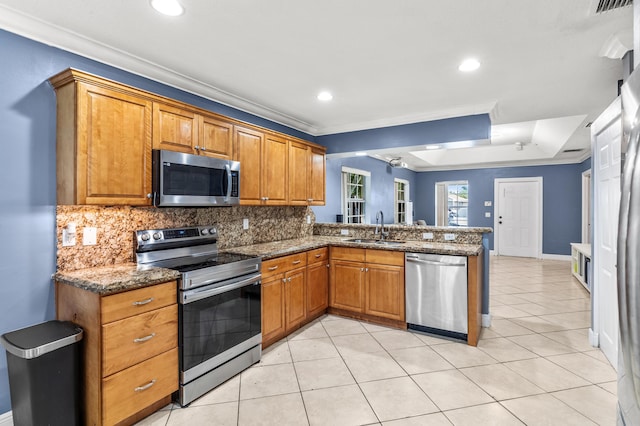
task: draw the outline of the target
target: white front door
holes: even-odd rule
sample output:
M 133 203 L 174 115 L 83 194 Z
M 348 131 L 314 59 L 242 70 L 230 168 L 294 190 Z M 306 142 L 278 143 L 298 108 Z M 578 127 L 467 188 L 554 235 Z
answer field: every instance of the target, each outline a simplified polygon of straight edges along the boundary
M 594 201 L 594 268 L 595 281 L 594 286 L 594 321 L 601 349 L 612 365 L 616 368 L 618 361 L 618 339 L 619 329 L 618 322 L 617 287 L 617 249 L 618 217 L 620 198 L 620 180 L 621 170 L 620 155 L 622 126 L 619 114 L 612 119 L 604 114 L 603 115 L 607 120 L 596 120 L 593 129 L 593 138 L 595 150 L 595 156 L 592 168 L 595 172 Z
M 541 258 L 541 236 L 542 232 L 541 219 L 541 211 L 542 177 L 534 178 L 502 179 L 495 179 L 496 203 L 496 227 L 497 255 Z

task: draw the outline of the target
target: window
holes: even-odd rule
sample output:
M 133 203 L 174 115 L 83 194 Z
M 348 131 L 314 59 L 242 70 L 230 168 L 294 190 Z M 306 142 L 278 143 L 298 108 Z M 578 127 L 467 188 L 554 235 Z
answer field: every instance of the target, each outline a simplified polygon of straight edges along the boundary
M 468 181 L 456 181 L 454 182 L 440 182 L 436 183 L 436 224 L 439 226 L 468 226 Z
M 366 206 L 368 195 L 368 189 L 370 176 L 370 172 L 344 167 L 342 169 L 342 179 L 343 183 L 342 188 L 342 202 L 343 219 L 344 223 L 366 223 Z
M 395 219 L 395 223 L 401 224 L 405 224 L 407 220 L 407 203 L 409 200 L 410 193 L 409 186 L 409 182 L 403 179 L 395 178 L 394 180 L 395 192 L 394 215 Z

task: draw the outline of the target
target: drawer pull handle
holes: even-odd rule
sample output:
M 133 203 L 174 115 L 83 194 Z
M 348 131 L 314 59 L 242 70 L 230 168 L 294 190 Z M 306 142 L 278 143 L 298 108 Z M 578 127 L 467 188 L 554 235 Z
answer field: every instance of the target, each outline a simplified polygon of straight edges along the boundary
M 135 388 L 134 389 L 135 392 L 139 392 L 144 391 L 148 389 L 153 386 L 156 382 L 156 379 L 152 379 L 150 382 L 142 386 L 139 386 Z
M 323 255 L 320 254 L 317 254 L 316 253 L 315 258 L 319 258 Z
M 131 304 L 134 306 L 138 306 L 145 305 L 153 301 L 154 299 L 155 298 L 151 297 L 144 300 L 136 301 Z
M 269 271 L 273 271 L 277 269 L 278 268 L 277 264 L 276 266 L 270 267 L 268 269 Z
M 301 260 L 297 260 L 292 262 L 293 265 L 297 265 L 297 264 L 301 263 Z
M 151 333 L 151 334 L 144 337 L 133 339 L 134 343 L 140 343 L 145 342 L 151 339 L 156 335 L 155 333 Z

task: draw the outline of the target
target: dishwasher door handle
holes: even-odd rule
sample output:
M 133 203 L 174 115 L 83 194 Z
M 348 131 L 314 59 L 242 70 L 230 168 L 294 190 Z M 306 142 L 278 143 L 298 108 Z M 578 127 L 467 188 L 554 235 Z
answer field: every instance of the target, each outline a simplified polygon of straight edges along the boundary
M 426 260 L 419 259 L 418 257 L 412 257 L 406 256 L 406 260 L 410 262 L 423 263 L 431 265 L 441 266 L 458 267 L 464 267 L 467 265 L 464 263 L 451 263 L 434 261 Z

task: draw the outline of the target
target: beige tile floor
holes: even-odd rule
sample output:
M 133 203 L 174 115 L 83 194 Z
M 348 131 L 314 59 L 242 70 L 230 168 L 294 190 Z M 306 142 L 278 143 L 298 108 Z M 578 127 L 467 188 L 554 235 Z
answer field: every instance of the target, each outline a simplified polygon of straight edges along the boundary
M 590 321 L 589 294 L 570 276 L 569 262 L 497 257 L 492 257 L 490 270 L 492 327 L 484 329 L 477 348 L 440 338 L 400 331 L 334 316 L 326 316 L 308 325 L 264 351 L 261 362 L 184 408 L 169 406 L 139 423 L 143 425 L 370 425 L 594 425 L 615 425 L 616 373 L 599 350 L 590 346 L 587 338 Z

